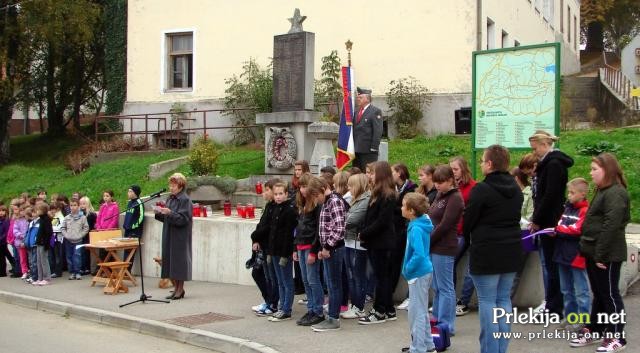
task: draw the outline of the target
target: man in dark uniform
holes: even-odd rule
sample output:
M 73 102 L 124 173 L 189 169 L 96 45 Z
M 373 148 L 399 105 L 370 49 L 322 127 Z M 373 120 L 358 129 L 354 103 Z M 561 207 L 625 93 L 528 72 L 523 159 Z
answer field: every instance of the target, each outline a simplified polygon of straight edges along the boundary
M 381 110 L 371 104 L 371 90 L 358 87 L 357 92 L 356 102 L 359 108 L 355 115 L 353 134 L 355 153 L 355 158 L 352 165 L 359 168 L 364 172 L 367 164 L 378 160 L 378 152 L 383 130 L 383 123 Z

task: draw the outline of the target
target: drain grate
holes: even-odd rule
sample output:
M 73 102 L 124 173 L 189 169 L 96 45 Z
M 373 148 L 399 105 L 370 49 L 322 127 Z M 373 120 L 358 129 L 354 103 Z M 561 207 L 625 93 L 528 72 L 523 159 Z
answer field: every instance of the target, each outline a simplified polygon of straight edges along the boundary
M 163 321 L 167 323 L 190 328 L 196 326 L 217 322 L 223 321 L 236 320 L 241 318 L 241 317 L 226 315 L 217 313 L 209 312 L 210 313 L 199 314 L 179 317 L 168 319 Z

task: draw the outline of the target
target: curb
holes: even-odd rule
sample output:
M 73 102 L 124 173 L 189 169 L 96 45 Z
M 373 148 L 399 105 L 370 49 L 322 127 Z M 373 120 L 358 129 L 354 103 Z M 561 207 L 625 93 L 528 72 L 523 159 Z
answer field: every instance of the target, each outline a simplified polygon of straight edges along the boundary
M 184 343 L 203 348 L 228 353 L 281 353 L 268 346 L 248 340 L 220 334 L 199 329 L 191 329 L 154 320 L 146 319 L 137 317 L 84 306 L 3 291 L 0 291 L 0 302 L 16 305 L 31 309 L 44 311 L 67 317 L 71 317 L 92 322 L 121 328 L 140 333 Z

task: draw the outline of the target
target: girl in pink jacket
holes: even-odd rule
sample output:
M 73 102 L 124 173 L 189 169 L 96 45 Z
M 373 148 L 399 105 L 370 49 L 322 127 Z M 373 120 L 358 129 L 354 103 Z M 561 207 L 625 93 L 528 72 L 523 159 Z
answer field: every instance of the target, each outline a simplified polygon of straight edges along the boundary
M 104 201 L 100 207 L 97 217 L 95 228 L 97 230 L 115 229 L 119 228 L 119 218 L 118 216 L 119 212 L 119 208 L 113 197 L 114 194 L 112 190 L 105 190 L 103 193 L 103 201 Z

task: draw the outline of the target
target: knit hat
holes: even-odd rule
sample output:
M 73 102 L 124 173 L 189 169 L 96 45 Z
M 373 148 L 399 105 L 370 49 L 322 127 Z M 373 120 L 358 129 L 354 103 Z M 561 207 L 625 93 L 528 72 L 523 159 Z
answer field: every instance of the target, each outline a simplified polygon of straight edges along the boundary
M 141 193 L 141 189 L 140 186 L 136 185 L 131 185 L 129 189 L 134 192 L 137 197 L 139 197 Z

